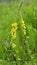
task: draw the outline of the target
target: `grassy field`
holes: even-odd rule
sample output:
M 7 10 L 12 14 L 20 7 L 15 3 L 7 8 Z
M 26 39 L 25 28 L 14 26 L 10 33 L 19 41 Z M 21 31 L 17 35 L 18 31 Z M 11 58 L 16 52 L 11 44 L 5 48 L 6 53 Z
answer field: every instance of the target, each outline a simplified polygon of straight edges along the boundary
M 34 3 L 27 5 L 26 5 L 23 3 L 20 7 L 18 6 L 19 4 L 15 2 L 11 2 L 13 3 L 3 3 L 5 4 L 1 3 L 0 4 L 0 65 L 37 65 L 37 3 L 34 4 Z M 12 33 L 14 32 L 14 29 L 12 25 L 14 25 L 17 30 L 15 31 L 16 33 L 16 37 L 14 40 L 12 36 L 13 36 Z M 17 23 L 17 26 L 14 24 Z M 10 31 L 12 31 L 13 29 L 13 32 Z M 23 32 L 24 30 L 24 34 Z

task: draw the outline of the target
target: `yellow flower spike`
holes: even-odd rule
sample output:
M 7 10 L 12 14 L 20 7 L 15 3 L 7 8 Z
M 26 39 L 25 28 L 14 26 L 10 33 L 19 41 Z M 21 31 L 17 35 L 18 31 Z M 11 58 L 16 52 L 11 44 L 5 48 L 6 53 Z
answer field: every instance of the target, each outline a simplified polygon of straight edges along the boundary
M 16 44 L 14 43 L 12 43 L 12 48 L 15 48 L 16 46 Z

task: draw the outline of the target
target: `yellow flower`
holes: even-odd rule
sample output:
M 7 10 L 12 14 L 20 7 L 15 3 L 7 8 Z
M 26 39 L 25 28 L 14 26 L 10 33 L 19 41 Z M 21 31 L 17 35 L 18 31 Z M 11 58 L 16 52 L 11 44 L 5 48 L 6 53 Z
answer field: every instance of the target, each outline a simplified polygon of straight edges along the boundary
M 11 35 L 13 39 L 16 37 L 16 30 L 14 29 L 11 30 Z
M 24 32 L 24 35 L 26 35 L 26 32 Z
M 26 29 L 26 26 L 24 26 L 24 29 Z
M 12 23 L 12 28 L 15 28 L 17 31 L 17 23 Z
M 23 30 L 24 35 L 26 35 L 26 30 Z
M 16 32 L 15 28 L 14 30 L 13 28 L 11 31 L 12 34 L 12 32 Z
M 24 21 L 22 17 L 21 19 L 21 23 L 24 24 Z
M 21 23 L 24 24 L 24 21 L 22 19 Z
M 12 38 L 15 39 L 16 38 L 16 34 L 15 37 L 13 34 Z
M 23 19 L 21 22 L 23 27 L 26 28 L 26 27 Z
M 21 25 L 24 29 L 25 24 L 21 24 Z
M 12 36 L 13 39 L 16 38 L 16 33 L 13 33 Z
M 16 44 L 14 43 L 12 43 L 12 48 L 15 48 L 16 46 Z

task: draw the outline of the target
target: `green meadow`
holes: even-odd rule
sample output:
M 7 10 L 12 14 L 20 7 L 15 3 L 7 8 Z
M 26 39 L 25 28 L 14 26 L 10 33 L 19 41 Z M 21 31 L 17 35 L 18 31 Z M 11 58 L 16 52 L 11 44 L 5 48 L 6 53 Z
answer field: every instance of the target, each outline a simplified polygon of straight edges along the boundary
M 29 4 L 25 4 L 24 2 L 21 4 L 19 4 L 19 2 L 3 3 L 0 2 L 0 65 L 37 65 L 37 2 L 34 2 Z M 15 36 L 14 40 L 12 36 L 14 35 L 12 33 L 14 32 L 13 27 L 16 27 L 17 28 L 16 33 L 16 38 Z M 23 29 L 23 25 L 22 27 L 23 23 L 22 21 L 24 21 L 24 25 L 25 25 Z M 17 23 L 17 27 L 15 24 L 15 23 Z M 13 30 L 13 31 L 11 34 L 11 30 Z M 24 29 L 24 34 L 23 35 L 23 31 Z M 14 26 L 11 25 L 13 25 L 14 23 Z M 22 24 L 20 23 L 22 22 Z M 25 28 L 26 26 L 26 30 Z M 21 20 L 22 19 L 24 20 Z

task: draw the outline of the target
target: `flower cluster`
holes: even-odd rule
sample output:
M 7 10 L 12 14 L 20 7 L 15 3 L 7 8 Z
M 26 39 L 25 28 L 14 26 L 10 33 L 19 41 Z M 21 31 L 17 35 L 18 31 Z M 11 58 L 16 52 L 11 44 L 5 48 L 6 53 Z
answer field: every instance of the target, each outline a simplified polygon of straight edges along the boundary
M 12 36 L 12 44 L 11 45 L 12 45 L 12 48 L 14 53 L 14 56 L 17 61 L 21 61 L 21 59 L 22 57 L 21 57 L 21 54 L 23 52 L 24 55 L 24 51 L 22 45 L 19 45 L 19 42 L 18 41 L 20 41 L 19 38 L 18 34 L 17 34 L 18 33 L 17 27 L 18 28 L 18 24 L 15 22 L 15 23 L 12 23 L 11 36 Z M 29 38 L 26 33 L 26 25 L 23 19 L 22 18 L 20 23 L 21 25 L 19 25 L 21 29 L 21 32 L 20 33 L 22 32 L 23 33 L 22 42 L 21 43 L 23 42 L 23 45 L 24 43 L 27 43 L 27 38 Z M 16 35 L 17 35 L 18 39 L 16 38 Z M 23 38 L 23 37 L 25 37 Z M 17 32 L 17 33 L 16 33 Z M 17 42 L 16 42 L 17 41 Z M 20 50 L 21 50 L 21 51 Z
M 17 27 L 17 23 L 12 23 L 11 35 L 13 39 L 16 38 L 16 33 Z
M 21 19 L 21 25 L 23 29 L 23 34 L 26 35 L 26 26 L 23 19 Z

